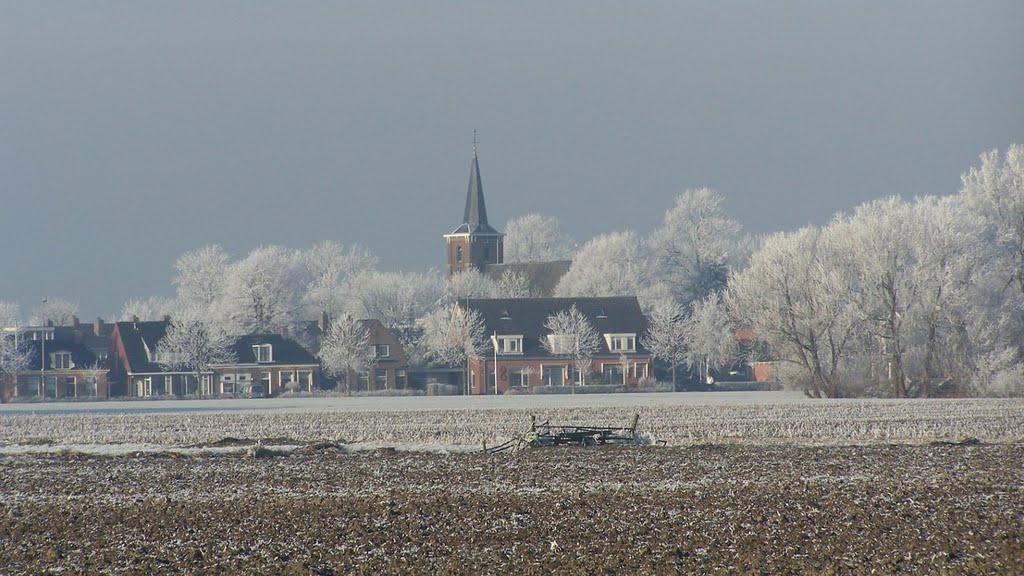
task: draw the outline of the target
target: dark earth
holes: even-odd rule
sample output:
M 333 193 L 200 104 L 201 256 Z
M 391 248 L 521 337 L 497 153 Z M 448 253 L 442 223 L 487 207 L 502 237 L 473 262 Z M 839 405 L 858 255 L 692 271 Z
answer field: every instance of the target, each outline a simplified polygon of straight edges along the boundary
M 179 456 L 159 454 L 121 456 L 37 455 L 0 457 L 0 574 L 567 574 L 896 574 L 1024 574 L 1024 444 L 954 444 L 821 447 L 728 445 L 530 449 L 514 453 L 413 453 L 391 450 L 350 452 L 331 444 L 309 446 L 289 455 L 257 450 L 248 454 Z

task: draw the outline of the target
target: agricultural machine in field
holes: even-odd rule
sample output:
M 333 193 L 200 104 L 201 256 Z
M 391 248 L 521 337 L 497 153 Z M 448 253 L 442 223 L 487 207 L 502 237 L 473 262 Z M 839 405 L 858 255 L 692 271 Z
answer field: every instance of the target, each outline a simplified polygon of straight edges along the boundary
M 644 440 L 635 433 L 640 415 L 635 414 L 629 427 L 610 427 L 554 425 L 547 421 L 537 425 L 536 416 L 531 416 L 531 424 L 526 432 L 498 445 L 489 447 L 484 443 L 483 450 L 488 453 L 497 453 L 509 450 L 518 450 L 526 448 L 565 446 L 589 446 L 642 444 Z

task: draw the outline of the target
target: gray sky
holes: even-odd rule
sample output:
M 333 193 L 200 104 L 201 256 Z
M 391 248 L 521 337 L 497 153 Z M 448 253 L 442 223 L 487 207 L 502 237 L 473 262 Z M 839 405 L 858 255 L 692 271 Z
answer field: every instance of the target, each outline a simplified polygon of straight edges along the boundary
M 750 231 L 759 233 L 825 223 L 836 213 L 883 195 L 951 194 L 982 151 L 1024 141 L 1024 1 L 802 2 L 406 2 L 0 2 L 0 232 L 7 241 L 0 255 L 0 300 L 20 301 L 26 314 L 45 295 L 79 302 L 83 318 L 112 315 L 130 298 L 172 294 L 172 263 L 184 251 L 217 242 L 238 258 L 261 243 L 305 248 L 322 239 L 364 244 L 381 258 L 381 269 L 422 271 L 443 265 L 443 234 L 460 225 L 474 128 L 479 130 L 481 172 L 492 225 L 532 211 L 554 216 L 581 242 L 606 231 L 630 229 L 646 235 L 685 188 L 710 186 L 725 194 L 728 210 Z

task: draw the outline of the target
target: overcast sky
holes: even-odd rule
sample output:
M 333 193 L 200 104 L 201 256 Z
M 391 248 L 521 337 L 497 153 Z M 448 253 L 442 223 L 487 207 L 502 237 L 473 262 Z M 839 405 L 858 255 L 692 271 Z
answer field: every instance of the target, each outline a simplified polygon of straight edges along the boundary
M 0 2 L 0 278 L 0 299 L 20 302 L 26 315 L 46 295 L 78 302 L 83 319 L 114 315 L 128 298 L 173 294 L 172 267 L 178 254 L 216 242 L 238 258 L 262 243 L 305 248 L 320 240 L 363 244 L 381 258 L 381 269 L 422 271 L 443 266 L 443 234 L 461 224 L 474 129 L 478 130 L 481 173 L 492 225 L 532 211 L 555 216 L 580 243 L 600 233 L 628 229 L 647 235 L 683 189 L 709 185 L 725 195 L 729 212 L 751 232 L 761 233 L 820 223 L 873 197 L 955 193 L 962 173 L 986 150 L 1024 141 L 1024 1 L 962 1 L 868 2 L 408 2 Z

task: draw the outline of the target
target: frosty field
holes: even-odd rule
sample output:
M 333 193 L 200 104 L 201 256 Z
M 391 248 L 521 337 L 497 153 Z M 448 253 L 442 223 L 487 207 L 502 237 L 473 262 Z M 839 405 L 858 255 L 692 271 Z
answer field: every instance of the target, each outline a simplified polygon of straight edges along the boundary
M 344 397 L 89 403 L 21 404 L 0 406 L 0 452 L 45 451 L 49 449 L 84 451 L 117 450 L 117 445 L 148 450 L 206 444 L 228 437 L 296 445 L 324 441 L 371 447 L 386 446 L 414 449 L 466 450 L 501 441 L 526 429 L 531 415 L 556 423 L 625 425 L 639 413 L 639 432 L 653 443 L 680 445 L 708 442 L 832 444 L 908 443 L 975 438 L 993 443 L 1024 439 L 1024 401 L 1000 399 L 931 400 L 812 400 L 795 393 L 678 393 L 674 394 L 548 395 L 481 397 Z
M 327 398 L 0 405 L 0 575 L 57 572 L 68 574 L 659 574 L 674 573 L 1015 574 L 1024 571 L 1024 402 L 1003 400 L 817 401 L 789 394 L 653 394 L 645 395 L 514 396 L 491 398 Z M 625 425 L 636 412 L 651 446 L 537 449 L 491 455 L 480 452 L 481 442 L 503 440 L 526 429 L 530 415 L 560 423 Z

